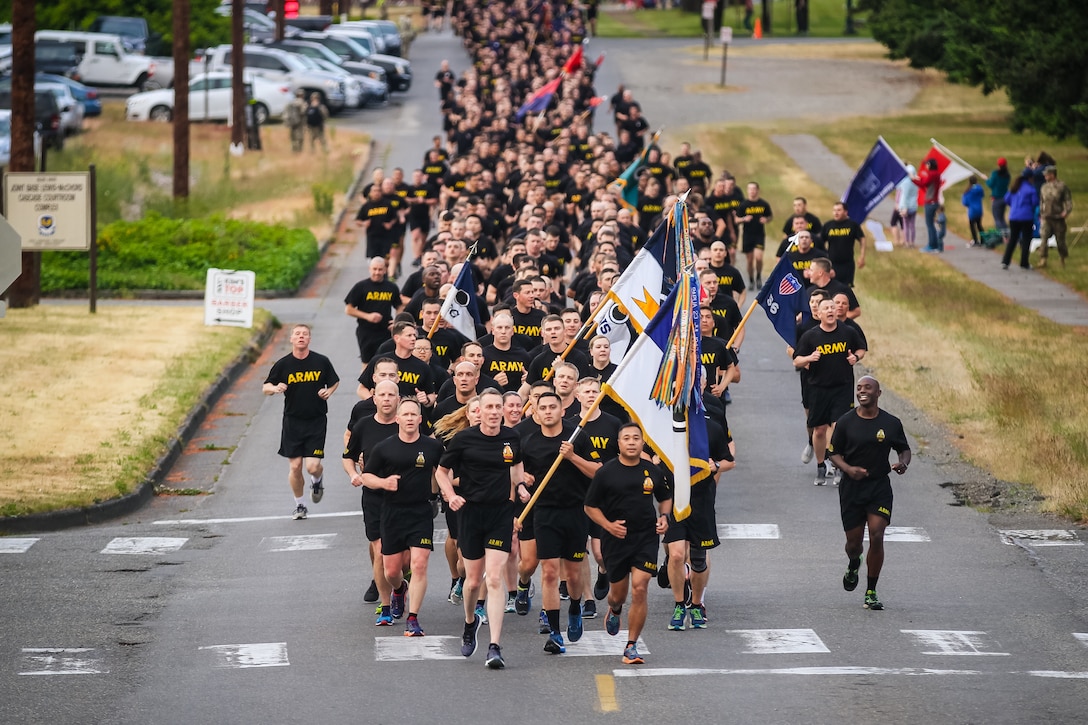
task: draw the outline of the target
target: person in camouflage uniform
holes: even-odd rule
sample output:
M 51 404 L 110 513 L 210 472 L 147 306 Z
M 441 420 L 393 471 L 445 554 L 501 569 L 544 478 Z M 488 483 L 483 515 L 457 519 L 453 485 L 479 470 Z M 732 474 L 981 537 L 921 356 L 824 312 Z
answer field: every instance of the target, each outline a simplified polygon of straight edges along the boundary
M 289 129 L 292 152 L 298 153 L 303 152 L 305 136 L 305 114 L 307 105 L 304 99 L 304 89 L 298 89 L 295 93 L 295 98 L 286 106 L 284 114 L 284 123 Z
M 1042 242 L 1040 249 L 1041 258 L 1038 266 L 1042 267 L 1046 265 L 1048 250 L 1048 241 L 1051 235 L 1055 237 L 1061 264 L 1064 266 L 1068 252 L 1066 243 L 1067 219 L 1072 210 L 1071 192 L 1066 184 L 1058 179 L 1056 166 L 1050 165 L 1044 169 L 1045 182 L 1040 190 L 1040 235 Z

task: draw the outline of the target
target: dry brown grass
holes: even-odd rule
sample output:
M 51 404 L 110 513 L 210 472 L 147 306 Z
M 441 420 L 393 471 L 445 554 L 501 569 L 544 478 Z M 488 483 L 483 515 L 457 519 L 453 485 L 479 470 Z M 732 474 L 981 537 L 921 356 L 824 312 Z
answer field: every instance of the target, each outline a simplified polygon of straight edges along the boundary
M 856 61 L 886 61 L 886 49 L 877 42 L 846 42 L 808 43 L 787 43 L 731 45 L 728 51 L 728 57 L 749 58 L 776 58 Z M 685 47 L 679 50 L 685 55 L 698 57 L 700 63 L 704 54 L 704 46 L 700 44 Z M 711 45 L 708 62 L 720 62 L 722 51 L 720 45 Z
M 203 308 L 191 306 L 101 306 L 94 316 L 82 305 L 44 305 L 33 308 L 10 310 L 1 322 L 6 339 L 18 341 L 0 348 L 0 368 L 5 369 L 6 384 L 0 392 L 0 440 L 4 440 L 4 454 L 0 461 L 0 514 L 8 515 L 87 504 L 124 494 L 139 482 L 196 399 L 252 336 L 252 330 L 203 326 Z

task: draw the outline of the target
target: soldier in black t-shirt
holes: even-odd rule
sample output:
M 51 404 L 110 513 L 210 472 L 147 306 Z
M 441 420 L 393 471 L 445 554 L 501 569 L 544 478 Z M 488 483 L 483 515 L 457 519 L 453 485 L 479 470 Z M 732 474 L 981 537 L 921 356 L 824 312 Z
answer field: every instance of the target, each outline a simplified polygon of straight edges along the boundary
M 381 257 L 371 258 L 369 266 L 370 277 L 355 284 L 345 298 L 345 313 L 349 316 L 357 319 L 356 336 L 363 366 L 367 364 L 379 346 L 389 338 L 389 325 L 394 311 L 399 307 L 400 297 L 398 287 L 387 278 L 387 261 Z
M 737 187 L 733 176 L 727 174 L 716 182 L 711 193 L 705 198 L 705 207 L 716 221 L 715 236 L 725 242 L 728 250 L 730 264 L 734 264 L 738 237 L 736 223 L 736 214 L 745 197 Z
M 716 240 L 710 246 L 710 258 L 708 268 L 717 274 L 719 285 L 719 291 L 732 295 L 738 305 L 743 305 L 746 297 L 746 287 L 741 272 L 729 262 L 729 251 L 724 241 Z
M 488 668 L 501 669 L 505 665 L 499 645 L 506 600 L 500 572 L 507 562 L 513 534 L 514 508 L 513 499 L 515 484 L 524 480 L 521 439 L 515 431 L 502 425 L 503 396 L 496 391 L 486 391 L 480 396 L 481 424 L 459 432 L 450 440 L 436 473 L 436 480 L 451 510 L 461 512 L 458 540 L 465 566 L 463 597 L 465 608 L 465 624 L 462 642 L 462 656 L 469 657 L 475 652 L 477 635 L 482 619 L 474 610 L 486 569 L 492 573 L 487 579 L 487 613 L 491 639 L 487 657 Z M 459 478 L 458 488 L 453 487 L 453 477 Z
M 303 502 L 304 487 L 303 468 L 310 474 L 312 482 L 312 501 L 317 504 L 323 496 L 323 469 L 321 460 L 324 456 L 328 409 L 327 400 L 337 388 L 339 380 L 329 358 L 310 350 L 311 330 L 308 325 L 295 325 L 291 332 L 292 351 L 275 362 L 261 388 L 265 395 L 283 394 L 285 399 L 279 454 L 289 459 L 289 483 L 296 502 L 293 519 L 306 519 L 308 511 Z
M 637 650 L 636 644 L 646 621 L 648 586 L 651 578 L 658 573 L 657 558 L 661 535 L 666 532 L 672 507 L 672 495 L 664 478 L 657 468 L 641 458 L 645 441 L 640 427 L 634 423 L 621 424 L 618 434 L 619 457 L 604 464 L 593 477 L 585 501 L 585 510 L 590 519 L 602 528 L 602 551 L 610 587 L 607 597 L 609 610 L 606 620 L 606 631 L 613 636 L 619 632 L 622 609 L 630 588 L 632 596 L 631 607 L 628 617 L 628 640 L 625 646 L 623 660 L 624 664 L 640 664 L 644 661 Z
M 430 553 L 433 549 L 434 510 L 431 505 L 435 493 L 432 487 L 433 475 L 443 453 L 443 447 L 437 440 L 419 435 L 423 411 L 416 400 L 406 399 L 400 401 L 397 410 L 398 435 L 386 439 L 367 456 L 361 479 L 366 487 L 383 493 L 384 499 L 380 525 L 381 549 L 387 582 L 391 589 L 391 614 L 396 620 L 407 611 L 405 636 L 424 636 L 417 618 L 427 589 L 427 569 Z M 405 569 L 414 572 L 410 585 L 402 579 Z
M 430 367 L 413 355 L 415 342 L 418 335 L 416 326 L 409 322 L 396 322 L 392 329 L 392 339 L 395 346 L 393 357 L 397 363 L 400 380 L 399 387 L 401 397 L 414 397 L 426 408 L 433 406 L 437 390 Z M 373 367 L 375 360 L 362 371 L 358 381 L 365 389 L 373 390 Z
M 750 182 L 747 186 L 747 197 L 736 212 L 736 221 L 742 224 L 742 250 L 746 256 L 750 290 L 755 290 L 762 286 L 763 255 L 766 239 L 766 226 L 774 217 L 769 203 L 759 196 L 760 188 L 758 183 Z
M 845 591 L 853 591 L 857 586 L 865 529 L 869 531 L 869 550 L 867 558 L 867 584 L 864 601 L 865 609 L 880 610 L 884 608 L 875 593 L 884 558 L 883 540 L 885 529 L 890 522 L 893 499 L 889 473 L 894 470 L 899 476 L 905 473 L 911 461 L 911 452 L 901 421 L 878 407 L 881 390 L 878 380 L 868 375 L 859 379 L 856 386 L 857 408 L 843 415 L 837 423 L 829 445 L 829 452 L 834 463 L 844 473 L 839 490 L 841 519 L 846 536 L 847 570 L 843 578 Z M 898 461 L 889 466 L 889 454 L 893 449 L 898 453 Z
M 818 258 L 826 258 L 826 253 L 813 245 L 813 238 L 811 232 L 804 230 L 800 230 L 796 232 L 796 247 L 784 253 L 789 259 L 791 265 L 797 273 L 797 277 L 807 289 L 812 283 L 809 271 L 814 260 Z M 795 217 L 800 223 L 801 217 Z
M 851 288 L 831 276 L 831 262 L 828 258 L 818 257 L 811 260 L 809 268 L 809 279 L 811 283 L 805 290 L 805 298 L 806 304 L 814 289 L 824 289 L 830 297 L 840 293 L 846 294 L 850 304 L 848 315 L 851 319 L 857 319 L 861 314 L 861 309 L 858 301 Z
M 836 482 L 836 471 L 825 468 L 824 459 L 829 433 L 833 432 L 834 422 L 852 406 L 853 366 L 858 360 L 857 351 L 863 349 L 861 339 L 855 331 L 836 322 L 836 303 L 829 299 L 821 302 L 818 309 L 820 325 L 809 330 L 798 340 L 794 356 L 794 368 L 808 367 L 809 407 L 807 425 L 813 429 L 813 440 L 818 470 L 815 485 L 824 485 L 829 477 Z
M 848 217 L 844 204 L 837 202 L 833 208 L 833 220 L 824 225 L 822 233 L 826 250 L 835 272 L 835 279 L 848 286 L 853 286 L 855 269 L 854 248 L 855 244 L 861 245 L 857 259 L 856 268 L 864 268 L 866 252 L 865 235 L 859 224 Z
M 794 220 L 797 216 L 803 219 L 803 229 L 810 232 L 814 243 L 819 249 L 823 249 L 822 238 L 822 224 L 819 218 L 807 210 L 807 200 L 803 197 L 796 197 L 793 201 L 793 215 L 786 220 L 783 226 L 783 234 L 789 237 L 799 231 Z
M 535 306 L 536 296 L 533 287 L 533 282 L 529 279 L 521 279 L 513 282 L 512 289 L 515 306 L 509 310 L 514 324 L 513 331 L 515 335 L 521 335 L 529 338 L 534 345 L 543 343 L 541 325 L 546 313 Z
M 718 276 L 713 270 L 707 269 L 700 273 L 699 282 L 707 298 L 701 305 L 709 308 L 715 319 L 714 335 L 726 341 L 730 340 L 740 324 L 742 317 L 737 303 L 731 295 L 719 293 Z M 740 348 L 744 339 L 746 329 L 742 328 L 733 342 L 733 347 Z
M 502 386 L 504 392 L 520 392 L 525 380 L 525 370 L 530 361 L 528 353 L 512 344 L 513 322 L 509 313 L 497 313 L 491 322 L 494 342 L 483 349 L 484 359 L 482 373 L 489 376 Z
M 371 258 L 388 256 L 392 247 L 392 242 L 394 234 L 393 229 L 398 220 L 397 211 L 393 208 L 391 200 L 383 195 L 380 183 L 375 183 L 370 186 L 369 194 L 357 213 L 355 223 L 356 227 L 366 230 L 367 240 L 367 256 Z

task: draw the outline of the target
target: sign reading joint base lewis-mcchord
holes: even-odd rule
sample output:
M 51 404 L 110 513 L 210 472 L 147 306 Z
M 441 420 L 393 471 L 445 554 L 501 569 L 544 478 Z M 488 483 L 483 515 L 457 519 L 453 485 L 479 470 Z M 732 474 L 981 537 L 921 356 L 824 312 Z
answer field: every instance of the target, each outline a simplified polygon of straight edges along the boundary
M 5 202 L 8 222 L 21 234 L 23 250 L 59 250 L 88 251 L 92 240 L 91 217 L 90 172 L 37 173 L 21 172 L 5 174 Z

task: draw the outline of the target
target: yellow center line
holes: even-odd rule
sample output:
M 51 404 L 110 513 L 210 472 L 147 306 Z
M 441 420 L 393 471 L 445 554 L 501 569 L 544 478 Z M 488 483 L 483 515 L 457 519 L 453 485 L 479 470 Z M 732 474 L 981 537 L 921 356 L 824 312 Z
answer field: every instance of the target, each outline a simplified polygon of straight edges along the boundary
M 600 709 L 603 712 L 617 712 L 620 710 L 615 691 L 615 680 L 613 676 L 608 674 L 599 674 L 595 676 Z

